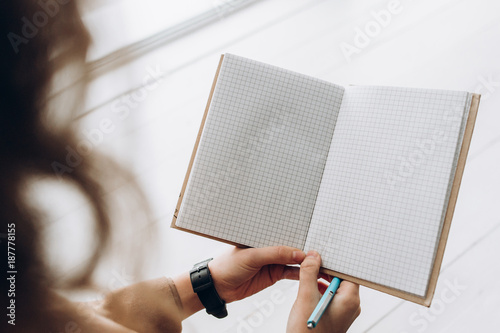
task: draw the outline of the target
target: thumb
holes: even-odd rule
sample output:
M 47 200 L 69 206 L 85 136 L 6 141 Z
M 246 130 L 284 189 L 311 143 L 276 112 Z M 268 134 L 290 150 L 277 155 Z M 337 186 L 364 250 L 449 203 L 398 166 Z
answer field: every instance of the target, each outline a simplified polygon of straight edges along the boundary
M 321 264 L 321 259 L 319 255 L 316 251 L 309 251 L 306 257 L 300 266 L 299 289 L 297 298 L 303 301 L 317 301 L 320 296 L 318 289 L 318 277 L 319 271 Z

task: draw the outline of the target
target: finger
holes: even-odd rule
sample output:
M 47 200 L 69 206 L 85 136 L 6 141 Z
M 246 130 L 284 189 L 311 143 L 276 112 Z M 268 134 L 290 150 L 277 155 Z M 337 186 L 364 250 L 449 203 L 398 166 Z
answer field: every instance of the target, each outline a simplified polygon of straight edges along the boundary
M 319 297 L 318 284 L 317 279 L 321 263 L 321 259 L 319 255 L 316 251 L 309 251 L 306 257 L 300 266 L 300 281 L 298 295 L 297 299 L 300 299 L 304 301 L 309 300 L 315 299 Z
M 355 319 L 357 313 L 359 316 L 360 308 L 359 285 L 351 282 L 346 281 L 342 281 L 337 292 L 338 294 L 333 300 L 333 308 L 335 308 L 336 313 L 341 317 L 347 318 L 351 317 Z
M 347 294 L 353 296 L 358 296 L 359 298 L 359 285 L 348 281 L 343 280 L 338 289 L 339 294 Z
M 256 268 L 271 264 L 280 264 L 284 265 L 291 264 L 296 264 L 300 263 L 304 260 L 305 256 L 304 252 L 298 249 L 292 247 L 284 246 L 274 246 L 276 247 L 254 248 L 246 250 L 240 252 L 246 257 L 242 260 L 246 260 L 247 264 L 248 264 Z
M 358 306 L 358 308 L 354 314 L 351 320 L 351 323 L 355 321 L 354 320 L 358 317 L 359 317 L 359 316 L 361 312 L 361 306 Z

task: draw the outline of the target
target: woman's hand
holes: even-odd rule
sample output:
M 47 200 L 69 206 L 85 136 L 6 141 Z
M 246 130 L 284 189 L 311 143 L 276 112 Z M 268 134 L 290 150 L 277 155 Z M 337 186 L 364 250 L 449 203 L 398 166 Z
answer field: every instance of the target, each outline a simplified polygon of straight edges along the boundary
M 213 278 L 215 287 L 220 297 L 228 303 L 248 297 L 272 285 L 276 282 L 282 279 L 293 279 L 298 280 L 299 276 L 299 268 L 287 266 L 293 264 L 299 264 L 305 259 L 305 253 L 299 249 L 283 246 L 275 246 L 277 247 L 255 248 L 250 248 L 246 249 L 236 248 L 215 259 L 209 263 L 209 268 Z
M 327 287 L 318 283 L 318 277 L 329 278 L 325 275 L 318 272 L 322 261 L 316 251 L 311 251 L 307 257 L 303 251 L 295 248 L 283 246 L 275 247 L 241 249 L 235 248 L 209 262 L 209 268 L 217 291 L 220 297 L 228 303 L 248 297 L 272 285 L 282 279 L 300 279 L 299 292 L 288 321 L 287 333 L 296 333 L 309 332 L 306 325 L 307 320 L 317 304 L 321 296 L 320 289 L 323 293 Z M 360 313 L 358 286 L 352 283 L 343 281 L 340 286 L 335 297 L 315 330 L 317 332 L 345 332 Z M 174 280 L 177 289 L 183 306 L 182 313 L 183 319 L 204 308 L 192 289 L 189 274 L 182 274 Z M 301 264 L 300 268 L 287 265 Z
M 307 333 L 312 331 L 307 328 L 307 321 L 322 296 L 318 287 L 324 292 L 325 288 L 318 285 L 318 275 L 321 264 L 321 259 L 319 255 L 316 251 L 310 251 L 300 266 L 300 281 L 298 295 L 290 314 L 287 326 L 287 333 Z M 346 332 L 355 319 L 359 316 L 360 312 L 359 285 L 343 280 L 332 301 L 316 327 L 312 332 L 323 333 L 342 333 Z
M 299 279 L 299 268 L 285 265 L 299 264 L 305 259 L 305 253 L 299 249 L 283 246 L 276 247 L 240 249 L 236 248 L 209 262 L 209 268 L 218 294 L 227 303 L 242 299 L 260 291 L 282 279 Z M 204 308 L 197 295 L 193 290 L 188 272 L 173 279 L 182 304 L 181 316 L 183 320 Z

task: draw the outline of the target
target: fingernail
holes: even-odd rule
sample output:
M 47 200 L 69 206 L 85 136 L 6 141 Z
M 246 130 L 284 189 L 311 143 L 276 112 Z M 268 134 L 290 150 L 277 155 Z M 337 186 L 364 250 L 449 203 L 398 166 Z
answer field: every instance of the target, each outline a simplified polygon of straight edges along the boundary
M 294 251 L 292 254 L 292 258 L 295 262 L 299 263 L 302 262 L 305 256 L 305 253 L 301 251 Z
M 319 255 L 316 251 L 312 250 L 308 252 L 307 255 L 308 257 L 312 257 L 311 256 L 316 258 L 320 256 Z

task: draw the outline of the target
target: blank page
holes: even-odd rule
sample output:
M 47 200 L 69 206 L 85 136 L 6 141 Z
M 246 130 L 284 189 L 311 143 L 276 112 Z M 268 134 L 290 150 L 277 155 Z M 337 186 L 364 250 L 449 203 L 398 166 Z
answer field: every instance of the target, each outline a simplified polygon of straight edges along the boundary
M 417 295 L 425 296 L 450 192 L 470 103 L 469 94 L 464 92 L 382 87 L 355 86 L 346 88 L 322 181 L 305 248 L 318 250 L 323 257 L 323 266 L 329 269 Z
M 196 156 L 176 223 L 177 226 L 248 246 L 288 245 L 303 248 L 305 241 L 343 94 L 344 88 L 324 81 L 233 55 L 225 54 Z

